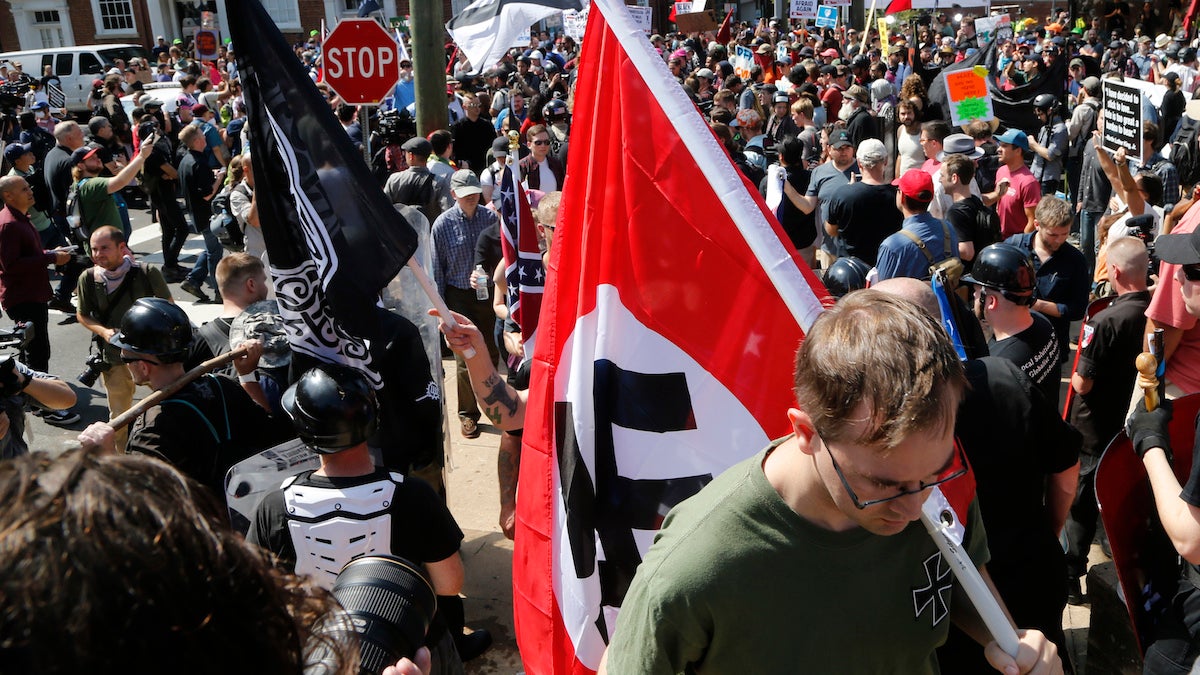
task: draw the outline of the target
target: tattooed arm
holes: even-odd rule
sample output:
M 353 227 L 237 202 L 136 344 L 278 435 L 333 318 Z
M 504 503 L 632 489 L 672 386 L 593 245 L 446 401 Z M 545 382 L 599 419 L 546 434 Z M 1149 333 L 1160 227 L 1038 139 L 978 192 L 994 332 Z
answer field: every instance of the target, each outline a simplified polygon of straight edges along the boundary
M 454 352 L 461 354 L 473 347 L 475 354 L 472 358 L 465 358 L 472 386 L 481 409 L 495 427 L 502 430 L 514 430 L 523 428 L 527 392 L 515 390 L 502 379 L 490 360 L 483 335 L 476 326 L 461 314 L 453 313 L 459 325 L 455 328 L 449 328 L 443 321 L 440 325 L 447 343 Z M 431 315 L 438 316 L 437 310 L 430 310 Z

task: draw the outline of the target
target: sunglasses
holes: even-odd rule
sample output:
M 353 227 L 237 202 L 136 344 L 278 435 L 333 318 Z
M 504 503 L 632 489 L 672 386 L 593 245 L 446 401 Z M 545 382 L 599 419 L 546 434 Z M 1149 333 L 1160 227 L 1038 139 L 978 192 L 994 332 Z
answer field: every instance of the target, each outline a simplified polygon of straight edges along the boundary
M 534 140 L 536 141 L 532 141 L 532 145 L 549 145 L 551 141 L 547 140 Z
M 1188 265 L 1182 265 L 1181 269 L 1186 279 L 1192 282 L 1200 282 L 1200 264 L 1190 264 Z

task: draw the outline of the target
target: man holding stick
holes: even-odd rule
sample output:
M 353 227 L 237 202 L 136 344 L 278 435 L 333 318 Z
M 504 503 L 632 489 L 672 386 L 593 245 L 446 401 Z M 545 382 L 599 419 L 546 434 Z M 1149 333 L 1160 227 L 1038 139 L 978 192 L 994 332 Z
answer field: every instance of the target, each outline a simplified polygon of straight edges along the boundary
M 129 437 L 128 452 L 150 455 L 169 462 L 186 474 L 212 489 L 217 496 L 223 495 L 225 474 L 234 464 L 282 439 L 274 438 L 266 400 L 254 372 L 263 349 L 260 342 L 252 340 L 245 343 L 246 351 L 233 359 L 239 382 L 223 375 L 202 374 L 142 412 L 133 424 Z M 138 299 L 121 320 L 120 329 L 108 341 L 119 350 L 119 358 L 127 366 L 134 383 L 147 385 L 156 391 L 167 389 L 184 377 L 183 361 L 187 357 L 193 337 L 191 324 L 183 310 L 169 301 L 159 298 Z M 100 431 L 89 427 L 80 440 L 89 440 Z
M 1184 561 L 1175 594 L 1149 640 L 1153 640 L 1144 654 L 1145 673 L 1161 674 L 1194 672 L 1192 667 L 1200 653 L 1200 444 L 1193 443 L 1191 475 L 1185 485 L 1181 485 L 1172 468 L 1172 454 L 1167 426 L 1172 414 L 1172 402 L 1164 398 L 1154 410 L 1148 410 L 1144 398 L 1140 396 L 1126 423 L 1126 430 L 1136 453 L 1145 465 L 1158 514 L 1167 535 Z M 1159 236 L 1155 243 L 1155 252 L 1161 261 L 1176 266 L 1175 277 L 1186 312 L 1193 317 L 1200 317 L 1200 232 Z
M 934 648 L 944 640 L 951 620 L 987 648 L 988 662 L 1003 673 L 1062 673 L 1056 649 L 1038 630 L 1020 631 L 1015 660 L 993 643 L 979 618 L 961 595 L 934 541 L 917 522 L 930 488 L 964 474 L 966 466 L 953 438 L 956 411 L 965 386 L 962 367 L 944 329 L 916 304 L 867 289 L 850 294 L 815 321 L 796 360 L 797 407 L 786 411 L 794 433 L 728 470 L 669 514 L 628 590 L 606 658 L 610 672 L 676 673 L 698 668 L 716 671 L 793 672 L 798 653 L 812 672 L 937 672 Z M 476 387 L 504 387 L 481 355 L 483 336 L 456 316 L 462 326 L 446 330 L 450 346 L 458 352 L 474 344 L 477 356 L 466 360 Z M 985 579 L 988 554 L 977 507 L 971 505 L 963 546 Z M 498 428 L 523 416 L 523 394 L 503 388 L 487 412 Z M 862 634 L 872 635 L 872 649 L 861 649 Z M 746 584 L 746 580 L 770 578 L 771 584 Z M 738 546 L 729 546 L 731 531 L 737 531 Z

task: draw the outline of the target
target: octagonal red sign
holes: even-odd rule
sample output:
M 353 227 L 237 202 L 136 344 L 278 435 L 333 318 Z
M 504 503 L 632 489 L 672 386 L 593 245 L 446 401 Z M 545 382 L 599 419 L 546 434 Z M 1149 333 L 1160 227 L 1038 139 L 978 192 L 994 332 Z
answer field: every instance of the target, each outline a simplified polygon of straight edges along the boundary
M 354 105 L 375 105 L 388 96 L 400 77 L 398 47 L 393 37 L 376 22 L 369 19 L 343 19 L 326 39 L 322 47 L 325 80 L 346 103 Z

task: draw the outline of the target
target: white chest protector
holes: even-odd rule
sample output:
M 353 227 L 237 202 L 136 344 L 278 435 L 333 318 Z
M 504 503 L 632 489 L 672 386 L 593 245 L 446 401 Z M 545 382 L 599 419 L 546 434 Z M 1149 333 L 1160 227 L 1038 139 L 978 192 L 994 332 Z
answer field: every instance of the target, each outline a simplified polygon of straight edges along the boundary
M 397 486 L 405 480 L 402 474 L 390 473 L 388 478 L 349 488 L 329 488 L 295 485 L 295 476 L 288 478 L 282 485 L 289 531 L 296 553 L 295 574 L 310 575 L 318 585 L 330 590 L 337 576 L 346 563 L 366 555 L 391 553 L 390 539 L 392 526 L 390 510 Z

